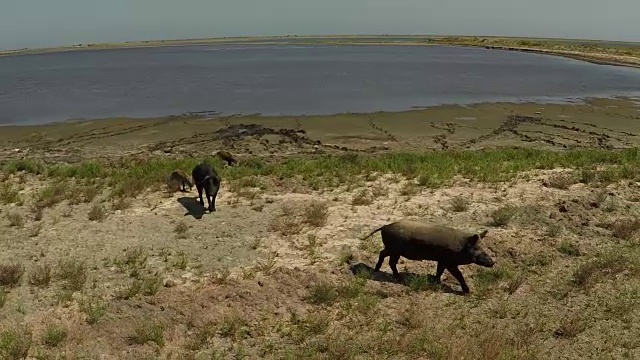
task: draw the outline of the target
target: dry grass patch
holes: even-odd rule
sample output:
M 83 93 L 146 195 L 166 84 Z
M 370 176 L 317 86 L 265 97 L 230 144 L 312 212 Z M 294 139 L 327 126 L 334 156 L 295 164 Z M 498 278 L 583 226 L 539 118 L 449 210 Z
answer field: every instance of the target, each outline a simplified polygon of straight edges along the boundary
M 469 206 L 469 201 L 465 198 L 461 196 L 457 196 L 451 199 L 451 210 L 454 212 L 463 212 L 468 210 Z
M 33 286 L 42 287 L 46 287 L 50 284 L 52 276 L 52 270 L 50 265 L 46 263 L 40 265 L 36 265 L 31 271 L 29 275 L 29 284 Z
M 32 238 L 35 237 L 37 237 L 40 233 L 42 229 L 43 225 L 42 223 L 37 223 L 32 226 L 31 226 L 28 231 L 28 236 Z
M 560 174 L 555 174 L 550 177 L 546 182 L 547 185 L 552 188 L 564 190 L 568 189 L 569 187 L 577 182 L 577 180 L 573 174 L 562 173 Z
M 230 270 L 226 267 L 221 270 L 216 272 L 213 277 L 212 280 L 213 283 L 221 285 L 222 284 L 226 284 L 228 281 L 231 274 Z
M 351 204 L 355 206 L 364 206 L 371 205 L 374 201 L 373 197 L 371 193 L 368 189 L 361 189 L 355 193 L 352 199 Z
M 70 206 L 66 206 L 61 212 L 61 216 L 65 218 L 69 218 L 71 217 L 73 212 L 73 208 Z
M 389 191 L 386 185 L 377 183 L 371 187 L 371 193 L 373 197 L 377 199 L 378 198 L 386 197 L 389 195 Z
M 66 259 L 61 259 L 58 264 L 57 270 L 55 275 L 57 279 L 63 282 L 62 287 L 64 290 L 73 291 L 79 291 L 83 289 L 87 279 L 87 269 L 86 264 L 82 261 L 72 259 L 64 260 Z
M 187 224 L 183 221 L 179 221 L 174 228 L 174 232 L 178 238 L 184 239 L 188 237 L 188 230 L 189 228 Z
M 9 205 L 7 204 L 20 203 L 21 201 L 20 196 L 18 191 L 14 189 L 10 184 L 6 183 L 2 183 L 0 186 L 0 204 Z
M 101 221 L 107 218 L 107 211 L 103 204 L 97 203 L 93 203 L 88 213 L 88 220 L 93 221 Z
M 75 205 L 83 203 L 90 203 L 102 192 L 101 185 L 85 184 L 87 185 L 80 185 L 70 186 L 67 192 L 67 197 L 70 205 Z
M 509 224 L 516 214 L 517 210 L 514 206 L 503 206 L 498 208 L 491 212 L 490 216 L 491 220 L 490 225 L 498 227 L 503 227 Z
M 35 206 L 34 205 L 31 209 L 33 216 L 33 220 L 37 222 L 41 221 L 43 217 L 44 214 L 42 213 L 44 212 L 43 208 Z
M 13 287 L 19 285 L 20 282 L 25 270 L 22 265 L 17 263 L 11 264 L 0 264 L 0 286 Z
M 193 351 L 197 351 L 203 348 L 209 341 L 209 339 L 213 338 L 217 333 L 217 329 L 216 324 L 212 321 L 208 321 L 198 327 L 198 328 L 195 332 L 189 339 L 186 346 L 187 349 Z
M 631 240 L 637 235 L 640 228 L 640 218 L 634 218 L 632 219 L 620 219 L 614 222 L 611 226 L 613 236 L 619 239 L 626 240 Z
M 562 227 L 556 224 L 550 224 L 546 227 L 545 231 L 545 235 L 548 237 L 554 238 L 558 236 L 562 233 L 563 229 Z
M 303 222 L 314 227 L 322 227 L 326 224 L 328 216 L 328 203 L 314 200 L 305 206 L 303 214 Z
M 288 236 L 295 235 L 301 232 L 304 226 L 297 213 L 297 207 L 291 204 L 286 203 L 281 205 L 280 214 L 275 215 L 269 226 L 271 231 L 278 233 L 283 236 Z
M 420 189 L 418 185 L 412 182 L 406 182 L 400 189 L 399 193 L 403 196 L 414 196 L 420 193 Z
M 568 241 L 563 241 L 558 245 L 557 250 L 561 253 L 568 256 L 574 256 L 576 257 L 581 255 L 581 252 L 579 247 L 576 243 Z
M 132 203 L 131 199 L 127 198 L 123 198 L 121 197 L 115 199 L 112 204 L 112 209 L 115 211 L 122 211 L 127 209 L 131 207 Z
M 19 228 L 23 227 L 25 222 L 23 217 L 20 213 L 14 212 L 10 212 L 6 214 L 6 217 L 9 222 L 9 226 L 12 227 L 19 227 Z
M 255 176 L 249 176 L 237 180 L 232 182 L 229 187 L 229 191 L 236 194 L 239 197 L 245 198 L 249 200 L 252 200 L 258 197 L 260 193 L 265 187 L 261 182 L 259 178 Z
M 593 259 L 582 264 L 573 272 L 572 282 L 574 286 L 587 288 L 604 278 L 613 276 L 628 270 L 632 269 L 634 265 L 630 258 L 624 254 L 611 252 L 611 253 L 602 254 Z
M 350 248 L 346 247 L 343 247 L 340 252 L 336 260 L 337 260 L 338 265 L 342 265 L 351 263 L 355 258 L 355 256 L 353 252 Z
M 121 257 L 117 258 L 113 261 L 114 265 L 122 272 L 128 272 L 129 276 L 134 277 L 138 277 L 143 269 L 145 268 L 148 256 L 146 250 L 140 246 L 125 249 L 125 254 Z
M 554 337 L 561 338 L 574 338 L 582 332 L 587 328 L 587 324 L 578 313 L 570 316 L 566 316 L 562 318 L 560 325 L 554 332 Z

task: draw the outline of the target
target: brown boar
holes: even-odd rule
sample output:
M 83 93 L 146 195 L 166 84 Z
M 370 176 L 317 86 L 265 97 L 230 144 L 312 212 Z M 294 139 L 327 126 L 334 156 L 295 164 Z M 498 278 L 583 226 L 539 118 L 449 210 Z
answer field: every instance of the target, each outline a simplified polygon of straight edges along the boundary
M 373 271 L 379 271 L 385 258 L 390 257 L 389 264 L 395 278 L 399 280 L 400 276 L 396 266 L 401 256 L 411 260 L 431 260 L 437 262 L 436 279 L 438 283 L 445 269 L 449 271 L 459 282 L 464 293 L 469 293 L 469 289 L 462 274 L 457 266 L 474 263 L 486 267 L 492 267 L 495 263 L 491 257 L 478 245 L 479 241 L 487 235 L 487 229 L 480 233 L 471 234 L 451 227 L 429 224 L 418 221 L 405 219 L 382 226 L 361 240 L 368 238 L 380 230 L 384 248 L 379 255 L 379 259 Z
M 190 176 L 185 172 L 179 169 L 176 169 L 171 173 L 169 177 L 169 181 L 168 181 L 171 186 L 174 186 L 174 184 L 178 184 L 178 186 L 180 186 L 182 191 L 186 191 L 186 186 L 188 186 L 190 190 L 193 186 L 193 184 L 190 180 Z
M 218 151 L 216 155 L 221 159 L 226 162 L 228 166 L 232 166 L 237 163 L 237 161 L 233 155 L 227 151 L 221 150 L 222 151 Z

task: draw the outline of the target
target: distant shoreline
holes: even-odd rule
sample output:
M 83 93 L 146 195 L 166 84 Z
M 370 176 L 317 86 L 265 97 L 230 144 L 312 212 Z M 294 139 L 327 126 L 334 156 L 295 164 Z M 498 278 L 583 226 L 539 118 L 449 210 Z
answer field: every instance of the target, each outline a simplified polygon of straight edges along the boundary
M 81 51 L 193 46 L 218 45 L 222 44 L 269 45 L 355 45 L 398 46 L 425 46 L 442 45 L 472 47 L 479 47 L 496 50 L 528 52 L 568 58 L 596 64 L 640 68 L 640 43 L 571 39 L 548 39 L 495 37 L 411 35 L 338 35 L 336 36 L 279 36 L 227 37 L 198 39 L 137 41 L 117 43 L 83 44 L 68 46 L 48 48 L 24 49 L 0 51 L 0 57 Z

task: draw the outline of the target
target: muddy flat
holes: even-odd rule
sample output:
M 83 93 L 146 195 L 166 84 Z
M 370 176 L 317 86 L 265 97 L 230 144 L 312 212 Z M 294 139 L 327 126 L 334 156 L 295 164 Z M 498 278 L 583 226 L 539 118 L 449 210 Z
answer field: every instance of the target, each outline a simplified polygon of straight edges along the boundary
M 264 156 L 314 152 L 318 149 L 327 152 L 356 152 L 417 151 L 449 149 L 475 149 L 508 145 L 550 149 L 609 148 L 639 146 L 640 113 L 637 101 L 627 98 L 612 99 L 590 99 L 583 103 L 571 104 L 503 103 L 466 106 L 441 106 L 396 113 L 344 114 L 328 116 L 280 117 L 246 116 L 231 116 L 206 118 L 189 116 L 154 119 L 104 119 L 89 121 L 67 122 L 36 126 L 6 126 L 0 133 L 0 146 L 3 158 L 38 157 L 65 160 L 119 156 L 127 154 L 164 154 L 204 156 L 221 149 L 227 149 L 241 156 Z

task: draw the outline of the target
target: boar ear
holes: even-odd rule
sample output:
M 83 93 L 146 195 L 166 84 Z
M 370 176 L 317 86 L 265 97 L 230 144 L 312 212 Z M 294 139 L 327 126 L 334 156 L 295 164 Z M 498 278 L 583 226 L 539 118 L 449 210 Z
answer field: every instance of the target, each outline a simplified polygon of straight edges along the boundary
M 467 238 L 467 243 L 472 246 L 475 246 L 480 239 L 480 235 L 476 234 L 472 235 Z
M 483 230 L 485 231 L 482 231 L 479 235 L 481 239 L 485 237 L 488 232 L 488 230 Z

